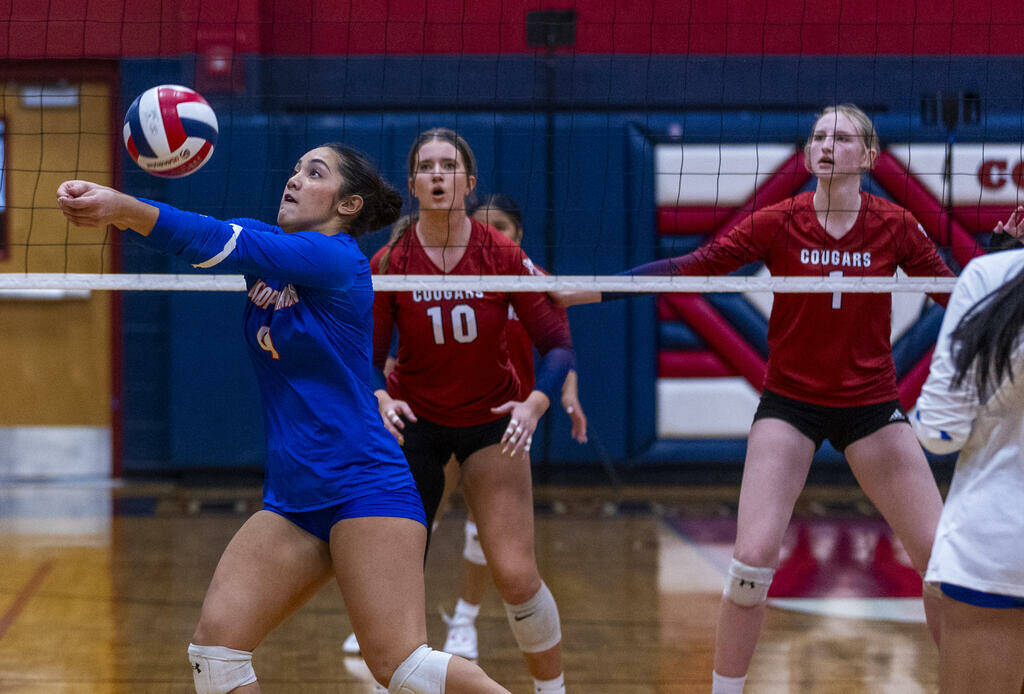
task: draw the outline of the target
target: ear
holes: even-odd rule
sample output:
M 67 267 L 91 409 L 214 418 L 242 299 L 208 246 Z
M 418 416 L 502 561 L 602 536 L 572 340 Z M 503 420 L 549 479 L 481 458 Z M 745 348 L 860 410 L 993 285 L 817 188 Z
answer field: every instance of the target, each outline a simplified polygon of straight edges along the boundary
M 408 179 L 408 186 L 409 192 L 412 198 L 415 199 L 415 190 L 414 177 L 410 176 Z
M 864 154 L 865 166 L 864 171 L 871 171 L 874 167 L 877 158 L 879 153 L 878 149 L 867 149 Z
M 810 156 L 809 147 L 806 143 L 803 149 L 803 165 L 806 171 L 813 174 L 810 161 Z
M 353 194 L 344 196 L 337 204 L 336 209 L 339 215 L 344 216 L 353 216 L 357 214 L 363 209 L 364 203 L 363 196 Z
M 467 174 L 467 194 L 472 192 L 475 188 L 477 183 L 477 179 L 475 176 Z

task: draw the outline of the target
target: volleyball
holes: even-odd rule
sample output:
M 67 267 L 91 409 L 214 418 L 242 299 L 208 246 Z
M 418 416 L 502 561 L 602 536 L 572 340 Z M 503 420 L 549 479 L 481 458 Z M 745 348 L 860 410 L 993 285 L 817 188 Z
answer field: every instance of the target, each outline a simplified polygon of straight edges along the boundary
M 211 158 L 218 135 L 217 118 L 212 108 L 200 94 L 188 87 L 177 85 L 160 85 L 146 90 L 133 101 L 125 115 L 123 134 L 126 149 L 134 161 L 144 170 L 153 175 L 166 178 L 179 178 L 195 172 Z

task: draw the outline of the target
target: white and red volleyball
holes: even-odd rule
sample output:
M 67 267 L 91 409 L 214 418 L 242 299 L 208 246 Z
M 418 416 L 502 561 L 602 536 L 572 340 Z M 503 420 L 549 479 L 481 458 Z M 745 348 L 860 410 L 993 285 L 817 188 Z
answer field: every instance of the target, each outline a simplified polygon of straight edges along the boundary
M 213 110 L 202 96 L 190 88 L 177 85 L 160 85 L 146 90 L 133 101 L 125 115 L 123 133 L 126 149 L 134 161 L 145 171 L 158 177 L 177 178 L 191 174 L 203 166 L 211 157 L 218 135 L 217 119 Z

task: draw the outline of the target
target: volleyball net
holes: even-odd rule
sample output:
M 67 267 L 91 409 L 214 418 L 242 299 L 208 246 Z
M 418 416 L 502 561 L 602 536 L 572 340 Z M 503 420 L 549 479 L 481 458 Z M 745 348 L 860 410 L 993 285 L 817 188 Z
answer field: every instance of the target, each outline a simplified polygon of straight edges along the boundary
M 761 263 L 723 277 L 645 277 L 619 274 L 654 260 L 684 255 L 720 237 L 753 212 L 815 188 L 802 154 L 817 113 L 827 105 L 854 102 L 872 118 L 881 139 L 878 158 L 861 185 L 911 213 L 956 274 L 974 257 L 1002 246 L 990 231 L 1021 202 L 1024 180 L 1024 91 L 1024 59 L 1018 53 L 1024 6 L 1000 0 L 959 0 L 955 4 L 848 3 L 809 10 L 802 0 L 766 3 L 576 0 L 556 9 L 531 0 L 361 3 L 338 0 L 308 4 L 209 0 L 63 4 L 23 0 L 0 20 L 0 138 L 3 172 L 0 181 L 0 345 L 11 364 L 9 398 L 0 399 L 0 425 L 69 423 L 113 428 L 127 466 L 258 460 L 254 389 L 237 394 L 250 375 L 238 355 L 237 316 L 245 288 L 241 277 L 198 273 L 178 258 L 157 255 L 126 234 L 69 226 L 55 205 L 60 182 L 79 177 L 220 219 L 250 217 L 271 222 L 296 159 L 314 146 L 338 140 L 364 151 L 416 211 L 408 189 L 410 147 L 420 131 L 446 126 L 465 138 L 477 158 L 477 203 L 498 192 L 513 200 L 522 212 L 523 248 L 547 277 L 375 276 L 378 291 L 595 291 L 660 295 L 652 301 L 615 302 L 570 312 L 580 367 L 581 395 L 616 460 L 738 459 L 767 358 L 766 330 L 772 292 L 893 292 L 893 345 L 902 398 L 911 404 L 924 375 L 942 312 L 924 294 L 951 290 L 950 278 L 832 276 L 834 268 L 810 258 L 802 277 L 771 277 Z M 135 97 L 160 84 L 182 84 L 204 95 L 218 118 L 218 140 L 208 164 L 182 179 L 157 178 L 136 166 L 121 138 L 126 114 Z M 553 436 L 539 451 L 556 461 L 587 458 Z M 386 228 L 358 239 L 368 257 L 388 242 Z M 180 413 L 211 409 L 223 414 L 189 421 Z M 623 373 L 595 394 L 598 374 Z
M 8 17 L 2 130 L 3 166 L 0 284 L 5 289 L 225 289 L 240 286 L 228 279 L 193 278 L 187 266 L 146 257 L 147 252 L 105 230 L 71 228 L 55 209 L 54 190 L 66 178 L 86 178 L 219 218 L 250 216 L 273 222 L 281 190 L 297 157 L 318 143 L 341 140 L 365 151 L 408 198 L 407 152 L 418 131 L 449 127 L 468 140 L 478 159 L 476 200 L 502 192 L 523 210 L 524 249 L 557 278 L 520 283 L 480 278 L 481 286 L 506 291 L 591 287 L 617 292 L 750 291 L 752 286 L 779 291 L 854 291 L 920 292 L 933 287 L 903 281 L 751 279 L 626 281 L 615 273 L 647 261 L 685 253 L 722 234 L 751 212 L 814 187 L 801 153 L 817 111 L 836 102 L 856 102 L 873 118 L 882 141 L 879 156 L 863 187 L 910 210 L 955 270 L 990 248 L 989 231 L 1020 202 L 1024 176 L 1024 96 L 1019 85 L 1005 86 L 1001 76 L 1020 73 L 1021 60 L 1002 42 L 1024 24 L 1022 8 L 972 0 L 933 16 L 902 6 L 880 15 L 876 8 L 858 5 L 812 20 L 795 0 L 763 8 L 651 2 L 633 5 L 579 0 L 566 10 L 510 1 L 491 8 L 461 1 L 432 9 L 410 0 L 359 10 L 340 2 L 305 16 L 273 3 L 200 3 L 170 7 L 154 0 L 131 9 L 54 8 L 42 2 L 34 13 Z M 183 179 L 158 179 L 136 167 L 120 138 L 130 102 L 145 90 L 166 82 L 187 85 L 207 97 L 220 123 L 219 139 L 208 165 Z M 365 240 L 367 254 L 384 243 L 386 231 Z M 914 37 L 910 45 L 890 41 L 908 27 Z M 403 280 L 387 279 L 378 289 L 401 289 Z M 19 39 L 26 31 L 45 38 L 41 43 Z

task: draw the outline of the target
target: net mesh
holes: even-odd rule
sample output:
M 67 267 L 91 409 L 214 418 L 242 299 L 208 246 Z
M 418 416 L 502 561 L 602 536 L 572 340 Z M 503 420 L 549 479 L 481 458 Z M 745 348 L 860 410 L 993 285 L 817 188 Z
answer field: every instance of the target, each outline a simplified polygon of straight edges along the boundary
M 84 3 L 20 0 L 0 8 L 0 325 L 8 369 L 0 409 L 2 426 L 67 425 L 108 428 L 125 470 L 260 464 L 258 396 L 240 346 L 237 318 L 245 287 L 242 277 L 197 273 L 182 259 L 156 254 L 128 234 L 69 227 L 55 206 L 55 190 L 65 179 L 82 178 L 219 219 L 249 217 L 273 223 L 287 177 L 299 155 L 324 142 L 341 141 L 364 151 L 404 196 L 406 214 L 417 209 L 408 190 L 408 149 L 420 131 L 449 127 L 469 141 L 478 161 L 476 201 L 502 192 L 522 210 L 523 249 L 550 277 L 384 276 L 373 279 L 378 291 L 572 291 L 666 294 L 638 309 L 635 299 L 570 311 L 583 404 L 615 461 L 740 461 L 768 359 L 767 328 L 773 292 L 892 293 L 891 338 L 900 399 L 910 406 L 923 381 L 943 311 L 922 294 L 949 292 L 953 279 L 921 277 L 832 277 L 820 262 L 795 277 L 768 277 L 761 263 L 718 277 L 655 277 L 618 274 L 655 260 L 685 255 L 728 233 L 752 212 L 814 189 L 815 181 L 804 165 L 803 148 L 821 107 L 851 101 L 868 112 L 881 139 L 877 159 L 861 188 L 912 213 L 953 272 L 1008 241 L 990 233 L 1023 200 L 1024 152 L 1024 59 L 1020 52 L 1024 5 L 1017 0 L 957 0 L 953 2 L 808 2 L 804 0 L 600 0 L 544 1 L 404 0 L 128 0 Z M 160 84 L 182 84 L 202 93 L 217 115 L 220 135 L 212 157 L 201 170 L 178 180 L 158 179 L 135 166 L 121 139 L 126 109 L 138 95 Z M 588 455 L 552 434 L 544 458 L 585 462 Z M 387 241 L 388 229 L 358 239 L 368 257 Z M 219 416 L 194 416 L 214 406 Z
M 404 0 L 361 7 L 339 0 L 318 5 L 315 13 L 297 12 L 286 3 L 144 1 L 74 9 L 46 2 L 0 19 L 6 27 L 3 131 L 3 227 L 0 271 L 4 288 L 220 289 L 230 280 L 191 278 L 174 260 L 160 259 L 104 230 L 71 229 L 53 206 L 53 192 L 61 180 L 79 176 L 220 218 L 251 216 L 270 221 L 292 163 L 307 147 L 338 139 L 366 150 L 389 179 L 405 190 L 407 149 L 417 132 L 436 126 L 452 127 L 469 140 L 478 158 L 478 200 L 498 191 L 515 199 L 523 213 L 526 251 L 559 278 L 538 284 L 547 289 L 591 287 L 608 291 L 750 291 L 746 280 L 663 280 L 621 284 L 612 274 L 649 260 L 685 253 L 723 233 L 749 213 L 814 186 L 800 152 L 818 109 L 845 100 L 864 106 L 881 135 L 881 152 L 864 188 L 913 212 L 955 271 L 990 247 L 989 230 L 1020 201 L 1024 175 L 1024 90 L 1000 77 L 1022 72 L 1010 40 L 1024 24 L 1024 10 L 1015 4 L 968 0 L 926 12 L 914 2 L 883 10 L 875 3 L 855 3 L 811 17 L 804 2 L 706 4 L 580 0 L 555 11 L 530 2 L 428 4 Z M 138 170 L 120 143 L 125 107 L 141 92 L 160 83 L 182 83 L 203 93 L 219 115 L 220 137 L 212 161 L 197 174 L 171 182 Z M 842 291 L 921 291 L 915 283 L 841 280 Z M 802 286 L 802 291 L 830 291 L 831 282 L 785 283 L 769 280 L 767 289 Z M 369 254 L 383 242 L 384 231 L 364 243 Z M 504 292 L 532 285 L 493 284 Z

